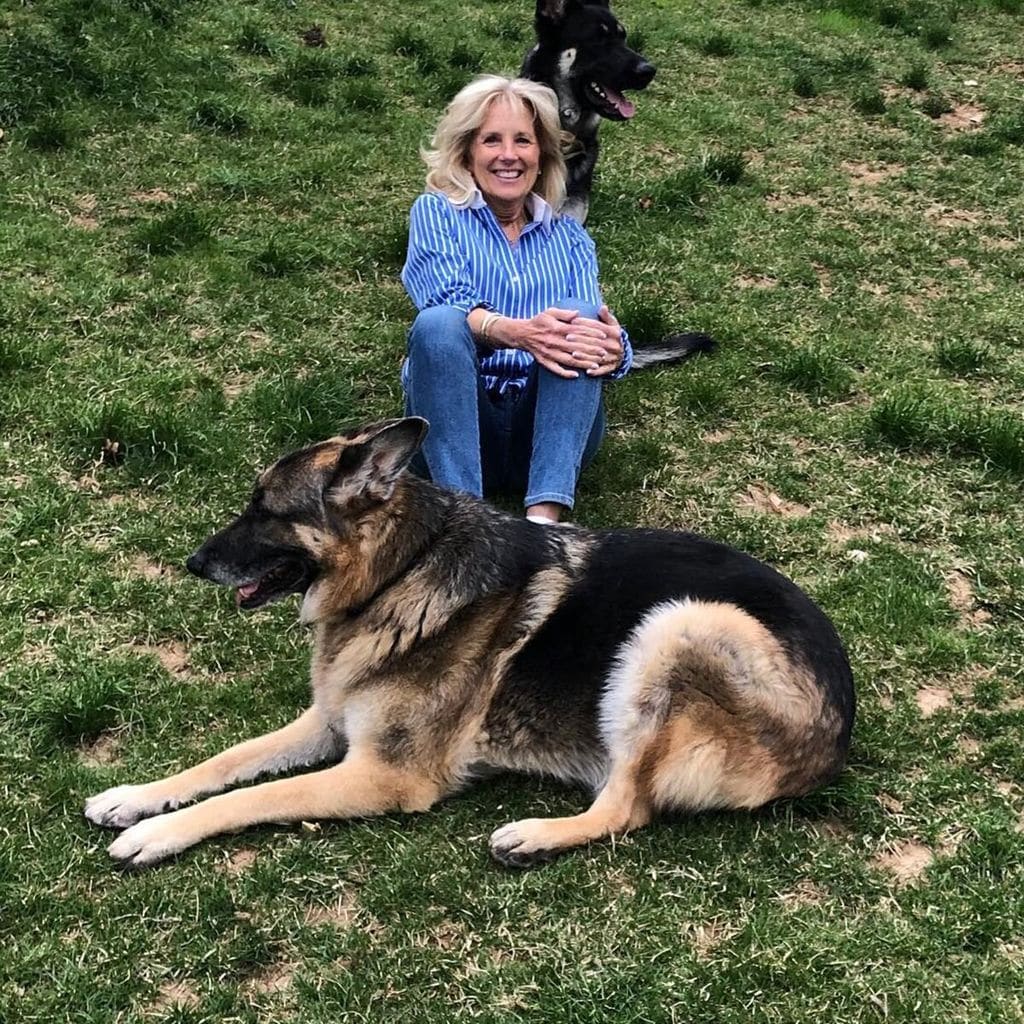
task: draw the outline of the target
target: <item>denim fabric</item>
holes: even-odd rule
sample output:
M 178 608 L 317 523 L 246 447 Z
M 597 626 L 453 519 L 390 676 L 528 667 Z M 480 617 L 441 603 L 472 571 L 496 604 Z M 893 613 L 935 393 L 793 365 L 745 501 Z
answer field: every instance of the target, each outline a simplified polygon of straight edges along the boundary
M 525 506 L 554 501 L 572 509 L 579 472 L 594 458 L 605 432 L 601 379 L 581 376 L 564 380 L 532 362 L 525 386 L 497 395 L 485 391 L 479 371 L 480 353 L 462 310 L 447 306 L 434 306 L 420 312 L 409 333 L 407 362 L 403 374 L 407 414 L 425 417 L 431 424 L 417 469 L 442 486 L 479 496 L 497 491 L 525 492 Z M 563 308 L 579 309 L 582 315 L 596 319 L 597 309 L 574 300 L 557 303 Z

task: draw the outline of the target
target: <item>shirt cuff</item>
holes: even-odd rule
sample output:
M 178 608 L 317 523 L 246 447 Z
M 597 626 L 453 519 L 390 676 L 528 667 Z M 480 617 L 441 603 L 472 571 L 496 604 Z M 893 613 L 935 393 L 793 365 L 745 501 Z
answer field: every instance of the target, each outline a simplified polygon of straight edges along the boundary
M 623 357 L 619 367 L 612 373 L 608 375 L 608 380 L 620 380 L 625 377 L 632 367 L 633 357 L 633 349 L 627 333 L 623 328 L 622 335 Z

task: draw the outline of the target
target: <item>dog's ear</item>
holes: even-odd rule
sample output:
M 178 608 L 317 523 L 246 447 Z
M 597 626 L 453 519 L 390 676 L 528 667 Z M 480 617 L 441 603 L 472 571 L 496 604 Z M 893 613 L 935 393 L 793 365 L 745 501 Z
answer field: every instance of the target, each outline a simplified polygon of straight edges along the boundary
M 537 0 L 535 18 L 535 24 L 539 27 L 553 28 L 560 26 L 569 12 L 586 5 L 610 8 L 609 0 Z
M 537 0 L 536 7 L 536 22 L 540 25 L 555 26 L 560 25 L 564 18 L 567 7 L 576 0 Z
M 325 490 L 327 500 L 340 504 L 346 504 L 357 498 L 381 503 L 391 497 L 399 477 L 421 444 L 429 427 L 428 421 L 419 417 L 409 417 L 402 419 L 385 421 L 363 429 L 353 441 L 342 449 Z

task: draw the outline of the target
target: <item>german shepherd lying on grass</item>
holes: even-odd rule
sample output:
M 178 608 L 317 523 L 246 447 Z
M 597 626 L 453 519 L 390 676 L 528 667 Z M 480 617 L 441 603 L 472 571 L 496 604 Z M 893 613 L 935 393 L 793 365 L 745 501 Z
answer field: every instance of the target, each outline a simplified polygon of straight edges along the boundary
M 509 823 L 491 835 L 491 854 L 507 866 L 531 866 L 581 844 L 644 826 L 659 811 L 757 807 L 771 800 L 804 794 L 833 777 L 844 764 L 854 713 L 853 681 L 843 647 L 828 619 L 795 584 L 747 555 L 693 534 L 651 530 L 593 531 L 537 525 L 433 485 L 403 471 L 428 429 L 423 419 L 407 418 L 366 427 L 287 455 L 260 476 L 245 512 L 187 559 L 190 572 L 236 589 L 237 604 L 248 610 L 294 592 L 302 593 L 301 620 L 315 628 L 311 707 L 293 723 L 160 781 L 115 787 L 87 801 L 85 815 L 96 824 L 126 829 L 109 847 L 110 856 L 129 866 L 151 865 L 210 836 L 258 823 L 356 817 L 399 811 L 426 811 L 482 774 L 502 770 L 542 773 L 591 787 L 597 797 L 583 814 Z M 327 762 L 327 768 L 224 793 L 226 788 L 262 775 Z
M 567 196 L 560 211 L 585 224 L 599 148 L 598 131 L 601 119 L 624 121 L 635 115 L 635 105 L 623 95 L 626 89 L 643 90 L 653 79 L 657 70 L 647 59 L 626 45 L 626 31 L 610 10 L 608 0 L 537 0 L 535 17 L 536 45 L 527 53 L 520 72 L 523 77 L 547 84 L 557 94 L 562 128 L 577 141 L 567 160 Z

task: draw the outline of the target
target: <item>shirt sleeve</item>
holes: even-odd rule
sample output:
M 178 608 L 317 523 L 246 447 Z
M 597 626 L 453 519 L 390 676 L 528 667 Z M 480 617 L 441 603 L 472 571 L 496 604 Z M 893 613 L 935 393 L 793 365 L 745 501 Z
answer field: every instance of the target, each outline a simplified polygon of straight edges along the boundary
M 570 293 L 572 297 L 581 299 L 599 308 L 604 302 L 598 281 L 598 264 L 594 242 L 582 227 L 578 227 L 578 238 L 572 249 L 572 264 L 570 278 Z M 620 366 L 606 378 L 614 381 L 621 379 L 630 371 L 633 359 L 633 351 L 626 328 L 622 326 L 623 359 Z
M 418 310 L 436 306 L 451 306 L 467 313 L 476 306 L 483 305 L 470 273 L 468 255 L 459 243 L 455 229 L 453 208 L 446 197 L 433 193 L 425 193 L 417 198 L 411 209 L 409 239 L 406 261 L 401 274 L 402 283 Z

